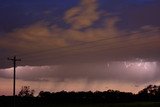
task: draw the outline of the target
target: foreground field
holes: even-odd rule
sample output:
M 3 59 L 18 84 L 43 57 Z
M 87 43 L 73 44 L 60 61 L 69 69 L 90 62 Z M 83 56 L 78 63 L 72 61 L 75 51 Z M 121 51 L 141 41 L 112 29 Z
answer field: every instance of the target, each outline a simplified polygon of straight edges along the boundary
M 105 103 L 91 104 L 60 104 L 46 105 L 42 105 L 39 107 L 160 107 L 160 102 L 137 102 L 135 103 L 109 103 L 111 104 Z
M 160 107 L 160 102 L 133 102 L 135 103 L 131 102 L 133 103 L 89 103 L 91 104 L 87 103 L 89 104 L 83 103 L 84 104 L 80 103 L 82 104 L 78 103 L 80 104 L 76 103 L 67 103 L 51 104 L 43 104 L 39 105 L 31 104 L 16 104 L 15 107 Z M 4 105 L 1 105 L 0 103 L 0 107 L 11 107 L 13 106 L 12 104 L 6 105 L 8 104 Z

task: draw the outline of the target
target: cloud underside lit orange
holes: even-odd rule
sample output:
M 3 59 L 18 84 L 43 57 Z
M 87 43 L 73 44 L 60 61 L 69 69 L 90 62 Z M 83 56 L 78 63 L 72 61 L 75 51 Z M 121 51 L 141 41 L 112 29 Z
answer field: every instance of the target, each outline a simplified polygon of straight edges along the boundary
M 26 27 L 17 29 L 12 32 L 7 33 L 6 36 L 0 38 L 0 47 L 9 50 L 14 50 L 10 53 L 15 54 L 24 53 L 41 52 L 46 50 L 46 53 L 39 53 L 39 56 L 47 57 L 50 56 L 52 57 L 47 60 L 58 58 L 63 61 L 63 57 L 69 57 L 66 59 L 77 60 L 77 58 L 84 59 L 88 58 L 88 60 L 100 57 L 110 60 L 120 60 L 134 58 L 138 57 L 142 58 L 155 59 L 159 60 L 157 53 L 160 46 L 160 35 L 159 28 L 157 27 L 146 25 L 143 26 L 137 30 L 128 32 L 124 30 L 123 31 L 118 29 L 117 24 L 121 19 L 116 16 L 112 16 L 108 13 L 106 13 L 107 19 L 103 20 L 103 27 L 94 27 L 94 24 L 98 21 L 103 17 L 101 13 L 98 9 L 98 5 L 97 0 L 89 0 L 91 1 L 82 0 L 80 4 L 66 11 L 64 18 L 65 23 L 71 26 L 68 28 L 63 28 L 55 24 L 53 25 L 49 25 L 45 22 L 38 22 Z M 86 45 L 75 46 L 82 43 Z M 77 57 L 75 59 L 71 56 Z M 63 47 L 69 47 L 67 48 L 61 48 Z

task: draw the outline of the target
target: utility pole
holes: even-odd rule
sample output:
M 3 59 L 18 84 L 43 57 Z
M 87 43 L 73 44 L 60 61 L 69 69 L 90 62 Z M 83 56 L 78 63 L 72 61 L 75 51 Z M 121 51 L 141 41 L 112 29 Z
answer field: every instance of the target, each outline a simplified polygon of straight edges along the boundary
M 13 58 L 8 58 L 8 60 L 13 61 L 14 72 L 13 73 L 13 91 L 14 103 L 14 107 L 15 107 L 15 101 L 16 87 L 16 63 L 17 61 L 21 61 L 21 59 L 17 59 L 15 55 Z

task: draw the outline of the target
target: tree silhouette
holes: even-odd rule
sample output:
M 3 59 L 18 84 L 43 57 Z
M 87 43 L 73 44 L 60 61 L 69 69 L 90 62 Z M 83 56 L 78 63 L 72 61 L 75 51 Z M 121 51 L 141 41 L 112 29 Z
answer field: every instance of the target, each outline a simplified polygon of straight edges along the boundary
M 31 86 L 22 86 L 21 90 L 18 95 L 18 96 L 25 97 L 33 97 L 35 92 L 35 90 L 31 90 L 30 87 Z
M 102 91 L 97 91 L 93 92 L 91 91 L 83 92 L 85 91 L 75 92 L 73 91 L 69 92 L 65 91 L 55 92 L 44 91 L 40 91 L 38 96 L 37 97 L 33 97 L 35 91 L 30 89 L 30 87 L 28 86 L 23 86 L 21 90 L 16 98 L 17 105 L 21 107 L 31 107 L 36 105 L 37 107 L 40 106 L 40 107 L 48 105 L 67 104 L 88 104 L 107 103 L 121 103 L 136 102 L 140 102 L 140 101 L 144 102 L 148 101 L 147 102 L 151 101 L 152 102 L 160 102 L 160 86 L 152 85 L 150 85 L 140 91 L 139 92 L 138 94 L 134 94 L 130 92 L 123 92 L 116 90 L 109 90 L 101 92 Z M 6 96 L 8 97 L 2 96 L 0 98 L 0 105 L 1 107 L 1 102 L 3 102 L 3 106 L 9 104 L 8 102 L 10 102 L 13 100 L 12 97 Z M 10 107 L 9 105 L 8 107 Z
M 148 86 L 139 92 L 139 95 L 158 95 L 156 94 L 160 93 L 160 86 L 152 85 L 150 85 Z

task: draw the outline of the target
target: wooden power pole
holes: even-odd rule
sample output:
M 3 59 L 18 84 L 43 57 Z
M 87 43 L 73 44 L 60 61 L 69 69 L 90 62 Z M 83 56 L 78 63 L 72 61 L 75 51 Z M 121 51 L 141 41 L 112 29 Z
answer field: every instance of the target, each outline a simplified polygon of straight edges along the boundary
M 13 73 L 13 91 L 14 103 L 14 107 L 15 107 L 15 102 L 16 88 L 16 63 L 17 61 L 21 61 L 21 59 L 17 59 L 15 55 L 13 58 L 8 58 L 8 60 L 13 61 L 14 72 Z

